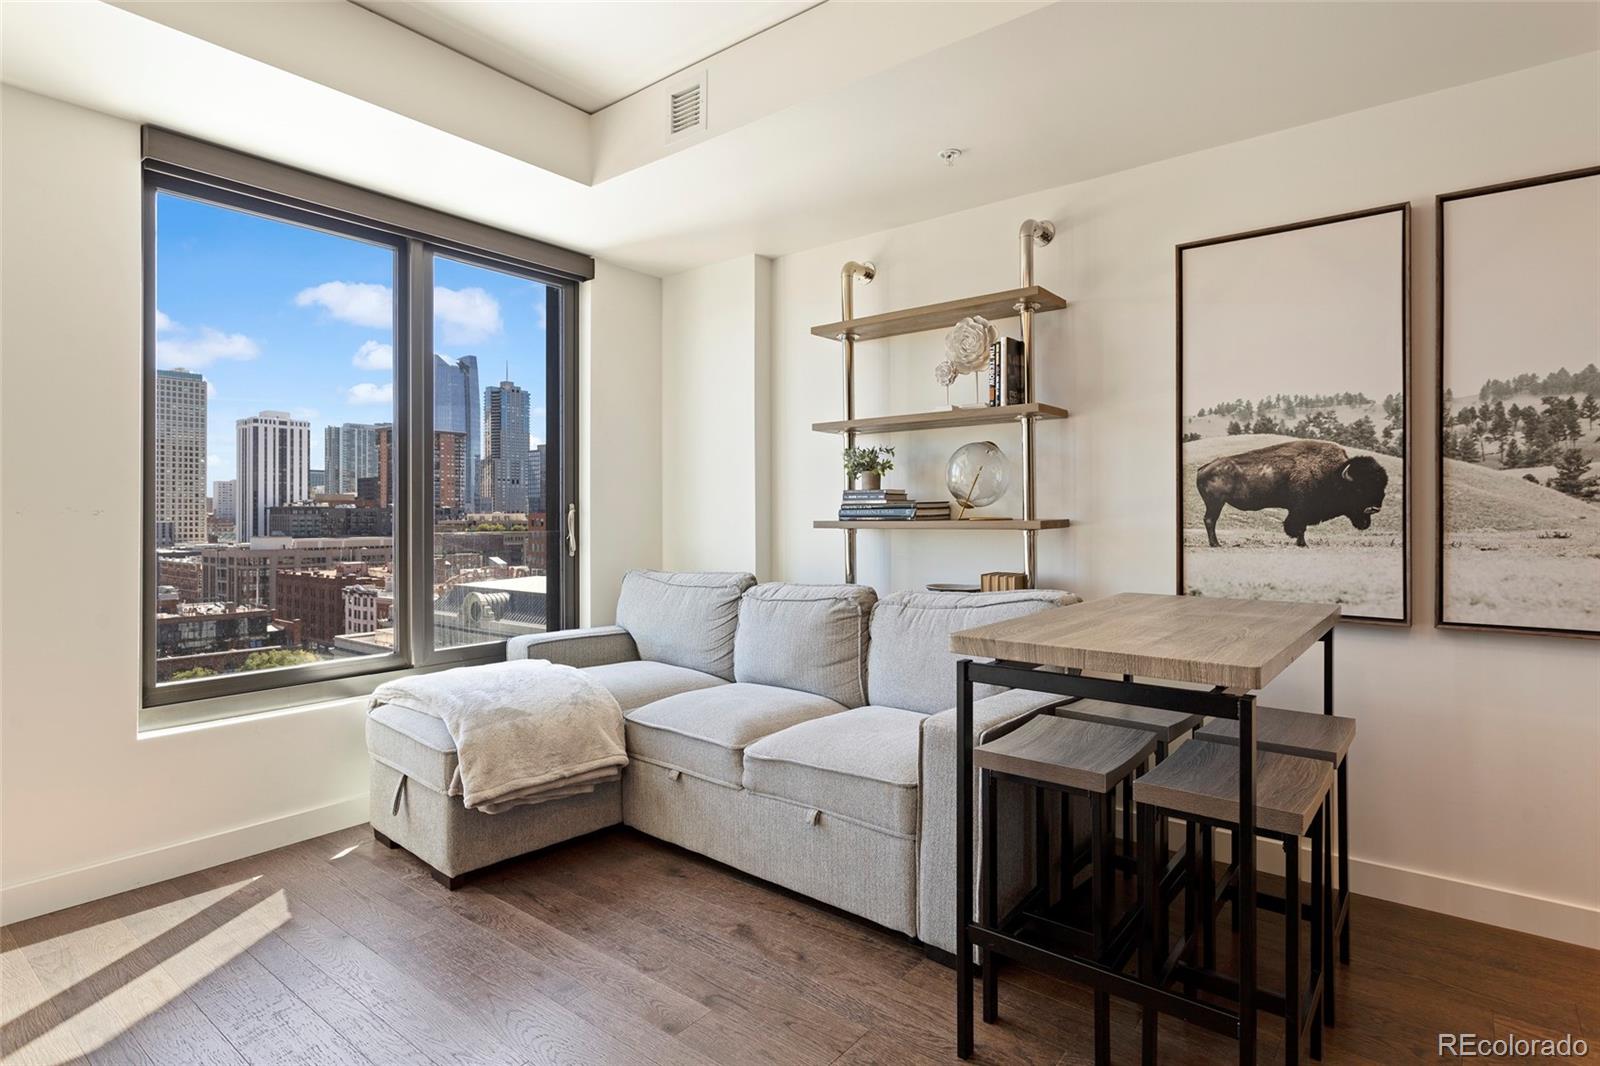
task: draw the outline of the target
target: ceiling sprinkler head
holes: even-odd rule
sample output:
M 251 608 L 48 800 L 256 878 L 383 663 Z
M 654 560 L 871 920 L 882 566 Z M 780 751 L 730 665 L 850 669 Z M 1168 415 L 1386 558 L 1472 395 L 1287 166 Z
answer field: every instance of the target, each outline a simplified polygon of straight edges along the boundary
M 963 149 L 952 147 L 946 148 L 938 152 L 938 158 L 948 167 L 953 167 L 963 154 Z

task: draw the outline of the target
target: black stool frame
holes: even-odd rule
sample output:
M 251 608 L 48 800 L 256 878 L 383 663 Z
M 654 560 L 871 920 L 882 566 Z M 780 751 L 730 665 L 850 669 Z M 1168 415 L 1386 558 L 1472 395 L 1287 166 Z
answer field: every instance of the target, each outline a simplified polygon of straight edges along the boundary
M 1296 1066 L 1308 1035 L 1312 1060 L 1322 1058 L 1322 1028 L 1326 1015 L 1331 940 L 1326 922 L 1331 916 L 1326 905 L 1329 887 L 1324 876 L 1328 831 L 1325 801 L 1304 837 L 1259 829 L 1256 836 L 1280 842 L 1284 853 L 1284 894 L 1277 909 L 1285 915 L 1284 993 L 1256 989 L 1256 1008 L 1285 1017 L 1285 1066 Z M 1175 944 L 1171 944 L 1165 900 L 1153 906 L 1145 888 L 1155 882 L 1156 857 L 1152 849 L 1140 851 L 1140 910 L 1145 922 L 1139 972 L 1142 979 L 1162 989 L 1178 981 L 1189 998 L 1201 991 L 1238 1000 L 1241 982 L 1215 970 L 1215 916 L 1220 900 L 1207 847 L 1196 847 L 1197 837 L 1208 838 L 1214 829 L 1237 830 L 1236 824 L 1141 803 L 1137 806 L 1141 841 L 1156 831 L 1156 826 L 1172 817 L 1186 822 L 1184 931 Z M 1158 1012 L 1146 1008 L 1142 1013 L 1142 1057 L 1147 1066 L 1157 1062 Z M 1300 896 L 1300 842 L 1310 839 L 1310 900 L 1302 908 Z M 1310 973 L 1305 985 L 1299 979 L 1301 921 L 1310 922 Z M 1239 844 L 1243 837 L 1235 834 L 1235 851 L 1247 846 L 1253 853 L 1255 843 Z

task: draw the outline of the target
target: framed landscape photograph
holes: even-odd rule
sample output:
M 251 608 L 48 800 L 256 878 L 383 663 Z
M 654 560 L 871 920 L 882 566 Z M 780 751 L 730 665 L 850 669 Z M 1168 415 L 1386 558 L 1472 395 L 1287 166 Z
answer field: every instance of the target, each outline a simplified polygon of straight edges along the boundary
M 1178 352 L 1178 592 L 1186 595 L 1339 603 L 1346 620 L 1403 625 L 1410 621 L 1407 487 L 1409 204 L 1395 205 L 1184 244 L 1177 248 Z
M 1600 368 L 1600 166 L 1591 168 L 1443 195 L 1437 198 L 1437 334 L 1440 392 L 1437 622 L 1440 626 L 1600 638 Z

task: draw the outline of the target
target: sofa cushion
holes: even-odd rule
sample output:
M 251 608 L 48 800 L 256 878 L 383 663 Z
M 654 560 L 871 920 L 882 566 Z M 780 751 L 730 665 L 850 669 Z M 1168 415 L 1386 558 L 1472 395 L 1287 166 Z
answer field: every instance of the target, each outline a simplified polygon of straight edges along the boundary
M 814 693 L 851 708 L 867 703 L 866 680 L 868 627 L 876 594 L 870 587 L 857 585 L 816 585 L 773 583 L 754 586 L 741 597 L 734 661 L 735 681 L 784 687 Z
M 624 718 L 629 755 L 736 788 L 742 783 L 742 756 L 747 746 L 771 734 L 808 720 L 843 712 L 839 703 L 810 693 L 757 684 L 735 683 L 686 692 L 650 703 L 628 712 Z
M 664 572 L 637 570 L 625 574 L 617 606 L 616 621 L 633 636 L 641 659 L 654 660 L 732 680 L 734 676 L 734 642 L 741 594 L 755 583 L 753 574 L 732 572 Z
M 588 667 L 583 671 L 599 682 L 618 702 L 624 712 L 679 693 L 728 684 L 722 678 L 695 670 L 648 660 L 638 660 Z
M 917 836 L 919 813 L 918 788 L 921 729 L 927 717 L 912 711 L 869 705 L 796 725 L 754 743 L 745 751 L 743 781 L 745 789 L 813 808 L 904 837 Z
M 869 695 L 872 703 L 933 714 L 955 705 L 955 664 L 960 657 L 950 651 L 950 633 L 1014 618 L 1078 601 L 1071 593 L 1049 590 L 1021 590 L 1008 592 L 976 593 L 907 592 L 893 594 L 879 602 L 872 616 L 868 663 Z M 976 685 L 975 700 L 1002 691 L 994 686 Z
M 368 750 L 373 759 L 440 793 L 448 793 L 458 762 L 455 745 L 442 719 L 394 704 L 384 704 L 369 712 L 366 724 Z

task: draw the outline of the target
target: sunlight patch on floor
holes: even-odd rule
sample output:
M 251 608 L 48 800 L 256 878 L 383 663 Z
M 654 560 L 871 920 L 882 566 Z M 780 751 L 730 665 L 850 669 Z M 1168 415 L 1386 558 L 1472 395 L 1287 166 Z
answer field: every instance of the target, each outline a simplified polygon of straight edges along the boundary
M 0 1025 L 6 1030 L 5 1063 L 53 1063 L 103 1048 L 248 951 L 253 944 L 291 919 L 287 897 L 281 889 L 203 932 L 179 929 L 187 921 L 204 922 L 203 912 L 219 906 L 260 879 L 252 877 L 4 953 L 6 986 L 0 1000 Z M 77 1041 L 56 1032 L 69 1027 Z M 44 1030 L 19 1045 L 29 1031 Z M 169 934 L 182 944 L 162 943 Z

